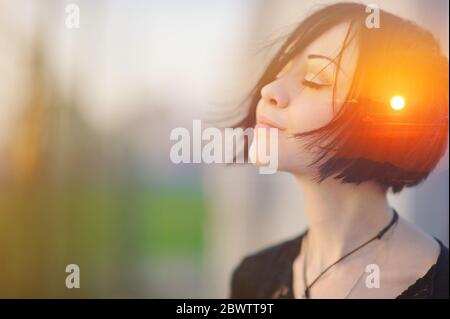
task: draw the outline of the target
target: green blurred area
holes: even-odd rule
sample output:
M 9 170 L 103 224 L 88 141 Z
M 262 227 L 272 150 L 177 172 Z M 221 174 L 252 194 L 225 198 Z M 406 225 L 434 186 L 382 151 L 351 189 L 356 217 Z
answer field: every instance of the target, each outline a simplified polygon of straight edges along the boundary
M 31 191 L 0 191 L 0 253 L 2 268 L 0 275 L 0 297 L 79 297 L 127 295 L 127 286 L 133 284 L 133 279 L 139 281 L 138 275 L 127 273 L 135 268 L 133 264 L 143 260 L 159 260 L 173 256 L 200 259 L 204 247 L 203 228 L 205 212 L 201 190 L 194 187 L 188 188 L 181 187 L 124 189 L 117 187 L 86 187 L 41 188 Z M 83 288 L 78 291 L 68 291 L 64 285 L 66 275 L 65 266 L 71 263 L 77 263 L 83 271 Z M 151 293 L 152 287 L 144 287 L 145 293 Z
M 186 254 L 200 256 L 203 250 L 203 223 L 205 219 L 205 212 L 204 203 L 201 192 L 195 190 L 171 189 L 153 191 L 152 192 L 136 194 L 135 201 L 139 224 L 135 228 L 139 235 L 140 250 L 147 254 L 158 256 L 172 254 L 178 255 Z

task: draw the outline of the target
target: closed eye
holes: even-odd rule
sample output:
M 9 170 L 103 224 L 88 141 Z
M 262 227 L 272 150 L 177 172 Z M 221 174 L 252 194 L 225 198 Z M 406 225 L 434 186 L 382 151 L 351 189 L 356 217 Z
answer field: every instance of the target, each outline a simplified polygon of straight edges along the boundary
M 331 84 L 322 84 L 311 81 L 306 80 L 302 80 L 302 84 L 307 87 L 314 89 L 320 89 L 322 88 L 331 86 Z
M 329 83 L 325 83 L 316 78 L 317 77 L 313 74 L 311 73 L 308 73 L 302 81 L 302 85 L 314 89 L 320 89 L 322 88 L 331 86 L 331 84 Z

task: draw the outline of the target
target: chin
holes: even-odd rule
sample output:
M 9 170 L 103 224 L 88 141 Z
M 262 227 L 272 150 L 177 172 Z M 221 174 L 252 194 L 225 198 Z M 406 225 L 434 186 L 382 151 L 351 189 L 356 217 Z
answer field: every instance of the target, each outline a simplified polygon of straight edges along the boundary
M 276 168 L 278 172 L 286 172 L 298 175 L 308 175 L 316 173 L 316 169 L 310 167 L 310 164 L 313 163 L 315 157 L 313 153 L 306 149 L 299 140 L 293 138 L 289 135 L 282 132 L 278 134 L 276 149 L 277 166 Z M 264 158 L 260 158 L 256 147 L 261 143 L 270 151 L 270 145 L 267 132 L 261 136 L 257 130 L 249 149 L 249 161 L 259 168 L 271 166 Z

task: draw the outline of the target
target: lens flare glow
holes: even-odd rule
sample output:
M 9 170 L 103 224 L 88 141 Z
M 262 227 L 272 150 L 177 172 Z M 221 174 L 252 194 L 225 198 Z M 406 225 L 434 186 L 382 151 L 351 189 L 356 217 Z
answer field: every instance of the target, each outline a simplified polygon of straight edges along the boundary
M 401 96 L 394 96 L 391 100 L 390 105 L 391 103 L 391 107 L 395 110 L 399 110 L 403 109 L 405 105 L 405 101 L 403 97 Z

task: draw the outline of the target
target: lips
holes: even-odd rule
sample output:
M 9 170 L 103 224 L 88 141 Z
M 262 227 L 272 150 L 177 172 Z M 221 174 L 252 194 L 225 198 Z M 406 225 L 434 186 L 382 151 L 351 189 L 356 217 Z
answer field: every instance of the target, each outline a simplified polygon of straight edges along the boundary
M 261 115 L 262 116 L 258 116 L 257 119 L 256 126 L 260 127 L 269 128 L 276 128 L 282 131 L 284 130 L 286 130 L 279 125 L 279 124 L 274 121 L 273 121 L 266 117 Z

